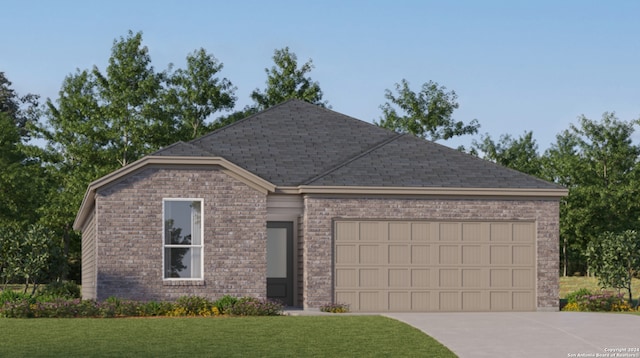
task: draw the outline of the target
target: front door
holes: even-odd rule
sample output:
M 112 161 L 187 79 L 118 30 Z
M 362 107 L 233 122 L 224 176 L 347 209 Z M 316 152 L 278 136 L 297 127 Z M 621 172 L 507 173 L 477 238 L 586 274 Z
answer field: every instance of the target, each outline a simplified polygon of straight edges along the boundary
M 274 221 L 267 223 L 267 298 L 280 301 L 287 306 L 293 306 L 294 302 L 293 289 L 293 222 L 278 222 Z

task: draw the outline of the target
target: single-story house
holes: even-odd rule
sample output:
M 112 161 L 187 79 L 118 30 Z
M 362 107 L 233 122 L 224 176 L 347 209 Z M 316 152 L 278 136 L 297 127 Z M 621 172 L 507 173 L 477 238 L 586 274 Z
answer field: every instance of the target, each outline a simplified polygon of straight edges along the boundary
M 300 100 L 290 100 L 186 143 L 178 142 L 90 183 L 73 227 L 82 232 L 82 298 L 103 300 L 111 296 L 140 300 L 171 300 L 188 294 L 216 299 L 224 295 L 279 299 L 290 306 L 314 309 L 328 303 L 347 303 L 353 311 L 513 311 L 558 310 L 559 222 L 559 199 L 567 194 L 567 189 L 429 141 L 394 132 Z

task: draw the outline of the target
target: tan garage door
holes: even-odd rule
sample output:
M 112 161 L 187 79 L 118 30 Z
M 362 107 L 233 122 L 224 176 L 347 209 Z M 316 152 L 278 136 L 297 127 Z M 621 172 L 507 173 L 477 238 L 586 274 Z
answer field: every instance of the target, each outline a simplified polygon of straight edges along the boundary
M 353 311 L 535 311 L 535 224 L 531 222 L 498 222 L 352 221 L 342 220 L 335 222 L 334 281 L 336 302 L 348 303 Z

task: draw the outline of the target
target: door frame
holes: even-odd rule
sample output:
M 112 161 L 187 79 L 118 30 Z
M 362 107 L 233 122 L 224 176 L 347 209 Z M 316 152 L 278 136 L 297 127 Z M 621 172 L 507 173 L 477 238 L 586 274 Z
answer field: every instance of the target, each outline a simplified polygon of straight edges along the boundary
M 294 258 L 295 254 L 294 247 L 294 221 L 267 221 L 267 229 L 272 228 L 282 228 L 286 229 L 286 278 L 272 278 L 266 277 L 267 291 L 267 298 L 270 298 L 282 300 L 285 306 L 294 306 L 295 302 L 294 273 Z M 282 296 L 269 296 L 270 285 L 284 285 L 286 293 L 283 299 Z

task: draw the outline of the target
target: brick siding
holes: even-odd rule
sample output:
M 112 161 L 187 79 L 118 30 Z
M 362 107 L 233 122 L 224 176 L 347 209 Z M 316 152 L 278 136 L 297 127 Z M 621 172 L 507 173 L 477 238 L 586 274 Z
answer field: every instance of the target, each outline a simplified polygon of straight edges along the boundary
M 144 300 L 173 300 L 185 295 L 196 295 L 215 299 L 227 294 L 237 296 L 250 296 L 264 298 L 266 294 L 266 195 L 233 178 L 217 167 L 208 169 L 180 168 L 156 168 L 150 167 L 130 175 L 97 191 L 95 213 L 97 223 L 96 234 L 97 260 L 97 299 L 102 300 L 112 296 L 129 299 Z M 203 198 L 203 229 L 204 278 L 197 281 L 177 281 L 163 280 L 162 243 L 163 218 L 163 198 Z

